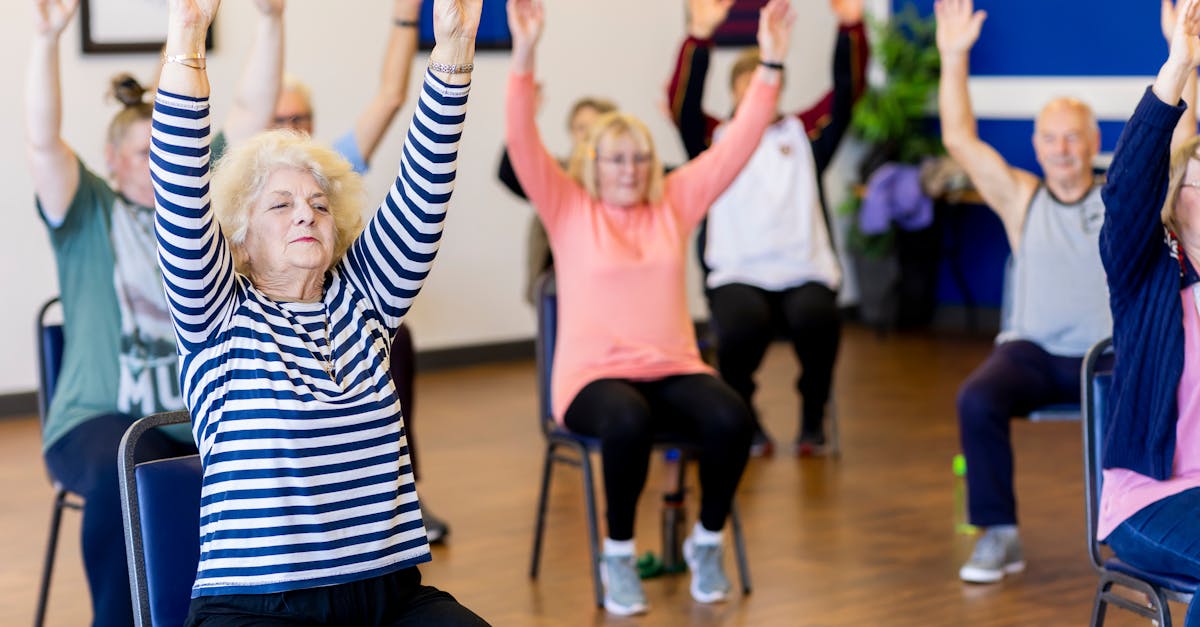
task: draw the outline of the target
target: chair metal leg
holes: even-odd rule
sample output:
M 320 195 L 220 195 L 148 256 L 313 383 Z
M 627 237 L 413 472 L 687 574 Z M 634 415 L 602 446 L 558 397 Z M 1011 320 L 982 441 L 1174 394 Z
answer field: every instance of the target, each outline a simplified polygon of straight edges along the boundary
M 1172 627 L 1172 619 L 1168 600 L 1161 590 L 1156 589 L 1156 599 L 1157 619 L 1159 627 Z
M 1102 627 L 1105 619 L 1107 604 L 1105 600 L 1105 596 L 1112 584 L 1110 581 L 1102 580 L 1098 583 L 1096 593 L 1094 599 L 1091 618 L 1089 625 L 1091 627 Z
M 537 509 L 530 569 L 530 579 L 536 579 L 538 574 L 542 542 L 544 532 L 549 490 L 556 444 L 548 440 L 546 448 L 540 491 Z
M 591 457 L 587 450 L 581 448 L 581 466 L 584 488 L 591 564 L 593 579 L 594 594 L 597 607 L 604 607 L 604 596 L 600 572 L 600 557 L 599 538 L 593 475 Z
M 829 452 L 833 458 L 840 458 L 841 449 L 840 440 L 840 424 L 836 401 L 833 399 L 831 393 L 831 397 L 827 404 L 826 411 L 826 420 L 828 424 L 829 434 Z
M 62 514 L 63 509 L 67 506 L 66 502 L 67 494 L 65 489 L 58 487 L 55 493 L 52 510 L 49 533 L 38 597 L 34 622 L 34 627 L 39 627 L 43 626 L 50 585 L 55 558 Z
M 685 451 L 678 450 L 674 480 L 670 491 L 663 495 L 661 534 L 662 567 L 665 572 L 677 572 L 684 569 L 682 547 L 686 514 L 684 505 L 686 493 L 686 470 L 689 459 Z
M 749 595 L 752 589 L 751 578 L 745 547 L 744 539 L 740 517 L 736 502 L 731 503 L 730 516 L 735 551 L 743 593 L 745 595 Z

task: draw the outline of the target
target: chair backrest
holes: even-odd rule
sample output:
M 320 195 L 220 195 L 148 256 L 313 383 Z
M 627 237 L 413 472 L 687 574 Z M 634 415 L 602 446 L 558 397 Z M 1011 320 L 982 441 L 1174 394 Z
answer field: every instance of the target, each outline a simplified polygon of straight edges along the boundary
M 38 376 L 38 407 L 40 419 L 43 427 L 48 414 L 48 410 L 54 394 L 62 364 L 64 345 L 63 324 L 52 317 L 52 313 L 60 308 L 60 301 L 58 297 L 52 297 L 39 310 L 35 324 L 35 336 L 37 344 Z
M 191 419 L 185 410 L 155 414 L 141 419 L 130 426 L 121 442 L 118 458 L 121 476 L 121 491 L 127 556 L 137 627 L 184 625 L 199 561 L 199 521 L 202 469 L 198 455 L 135 463 L 134 452 L 141 435 L 156 427 L 187 422 Z
M 1099 499 L 1102 487 L 1102 452 L 1107 405 L 1112 385 L 1112 371 L 1106 367 L 1111 362 L 1112 346 L 1111 338 L 1100 341 L 1089 350 L 1084 360 L 1081 376 L 1082 417 L 1086 516 L 1089 554 L 1093 567 L 1098 570 L 1102 570 L 1103 564 L 1097 532 Z
M 556 339 L 557 319 L 557 302 L 556 279 L 552 268 L 538 277 L 535 284 L 535 305 L 537 312 L 537 330 L 535 354 L 536 359 L 539 409 L 539 426 L 544 432 L 548 432 L 554 428 L 551 400 L 551 376 Z

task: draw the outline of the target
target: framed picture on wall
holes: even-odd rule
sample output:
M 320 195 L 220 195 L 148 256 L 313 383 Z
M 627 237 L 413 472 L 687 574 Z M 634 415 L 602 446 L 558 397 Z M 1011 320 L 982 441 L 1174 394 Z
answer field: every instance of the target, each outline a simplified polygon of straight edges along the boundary
M 511 35 L 508 28 L 507 17 L 505 2 L 498 0 L 483 3 L 479 26 L 476 39 L 476 50 L 511 50 Z M 427 51 L 432 49 L 435 42 L 432 15 L 432 2 L 423 2 L 420 17 L 420 48 Z
M 767 0 L 737 0 L 731 9 L 726 21 L 715 31 L 713 39 L 716 46 L 752 46 L 757 44 L 757 33 L 760 9 L 765 5 Z
M 84 53 L 106 53 L 159 52 L 165 42 L 167 25 L 167 0 L 80 0 L 82 49 Z M 210 50 L 213 45 L 213 31 L 210 26 L 205 47 Z

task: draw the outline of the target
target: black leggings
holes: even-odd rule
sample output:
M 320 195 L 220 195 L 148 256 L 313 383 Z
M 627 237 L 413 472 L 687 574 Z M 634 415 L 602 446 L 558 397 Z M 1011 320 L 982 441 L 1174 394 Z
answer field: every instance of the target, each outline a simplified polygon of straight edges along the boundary
M 729 513 L 734 493 L 747 461 L 754 424 L 748 407 L 732 389 L 710 374 L 672 376 L 652 381 L 632 381 L 621 379 L 603 379 L 591 382 L 581 390 L 565 412 L 564 423 L 573 433 L 600 438 L 607 511 L 608 537 L 618 541 L 632 539 L 637 502 L 647 478 L 650 454 L 657 435 L 668 434 L 698 446 L 701 494 L 700 520 L 706 529 L 716 531 L 722 529 Z
M 718 341 L 717 352 L 719 369 L 723 379 L 752 407 L 752 397 L 755 390 L 754 374 L 761 364 L 767 348 L 780 329 L 786 334 L 802 367 L 796 386 L 802 398 L 801 427 L 803 433 L 821 433 L 825 406 L 829 398 L 833 371 L 839 344 L 841 327 L 835 292 L 822 284 L 811 282 L 788 290 L 772 291 L 737 283 L 725 285 L 709 290 L 707 296 Z

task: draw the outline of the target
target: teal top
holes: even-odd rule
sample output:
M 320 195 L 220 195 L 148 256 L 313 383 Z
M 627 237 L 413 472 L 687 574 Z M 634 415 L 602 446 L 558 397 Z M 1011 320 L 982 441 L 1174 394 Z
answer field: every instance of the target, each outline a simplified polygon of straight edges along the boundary
M 122 311 L 117 286 L 117 254 L 114 247 L 113 216 L 118 207 L 133 216 L 153 216 L 153 210 L 124 200 L 108 184 L 79 161 L 79 186 L 60 224 L 48 219 L 38 201 L 38 210 L 48 229 L 55 257 L 63 315 L 64 351 L 61 368 L 43 430 L 43 450 L 74 428 L 92 417 L 119 412 L 139 416 L 162 410 L 183 408 L 178 392 L 178 364 L 174 354 L 173 337 L 168 335 L 170 346 L 161 346 L 163 338 L 145 342 L 138 333 L 122 333 Z M 192 440 L 186 428 L 171 433 L 183 442 Z M 145 251 L 131 251 L 128 255 L 132 266 Z M 161 294 L 161 282 L 154 286 Z M 122 346 L 128 354 L 122 358 Z

